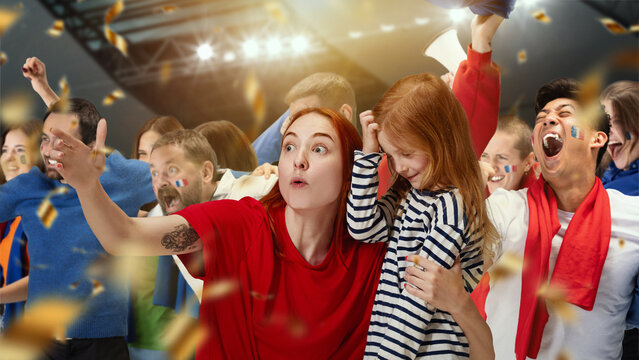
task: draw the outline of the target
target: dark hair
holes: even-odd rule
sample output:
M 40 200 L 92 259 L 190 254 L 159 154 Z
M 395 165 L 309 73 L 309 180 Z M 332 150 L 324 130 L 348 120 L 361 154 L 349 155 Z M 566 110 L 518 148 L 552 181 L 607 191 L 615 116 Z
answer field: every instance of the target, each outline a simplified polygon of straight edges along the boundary
M 538 90 L 535 103 L 535 113 L 537 114 L 550 102 L 556 99 L 565 98 L 578 102 L 581 107 L 589 105 L 581 103 L 580 94 L 581 84 L 574 79 L 568 78 L 558 78 L 544 85 Z M 603 132 L 608 136 L 610 128 L 609 119 L 601 106 L 600 112 L 593 122 L 588 124 L 592 129 Z M 596 159 L 595 167 L 598 167 L 607 149 L 608 140 L 599 150 Z
M 175 117 L 169 116 L 158 116 L 150 119 L 139 129 L 135 137 L 132 152 L 131 158 L 135 159 L 139 159 L 138 149 L 141 136 L 145 133 L 149 131 L 155 131 L 161 136 L 169 132 L 183 129 L 182 125 Z
M 247 137 L 242 130 L 232 123 L 225 120 L 207 122 L 198 126 L 194 129 L 205 137 L 215 152 L 220 167 L 241 171 L 252 172 L 257 166 L 257 159 L 255 151 Z
M 95 106 L 90 102 L 84 99 L 78 98 L 72 98 L 70 99 L 61 99 L 52 105 L 44 116 L 43 121 L 45 121 L 51 113 L 59 113 L 63 114 L 68 113 L 72 114 L 77 117 L 81 141 L 85 144 L 89 144 L 95 140 L 96 136 L 97 125 L 101 117 Z

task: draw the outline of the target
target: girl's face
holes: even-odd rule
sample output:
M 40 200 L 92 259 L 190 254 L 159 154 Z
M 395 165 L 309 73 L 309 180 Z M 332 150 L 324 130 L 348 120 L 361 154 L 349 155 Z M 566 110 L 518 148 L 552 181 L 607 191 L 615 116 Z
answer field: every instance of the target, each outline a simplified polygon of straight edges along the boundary
M 154 144 L 161 136 L 157 131 L 149 130 L 142 134 L 140 138 L 137 152 L 138 156 L 138 160 L 140 160 L 148 163 L 152 149 Z
M 495 174 L 487 183 L 490 193 L 494 192 L 498 188 L 503 188 L 507 190 L 518 190 L 520 184 L 524 173 L 531 170 L 532 164 L 532 155 L 522 158 L 519 150 L 514 147 L 517 140 L 517 136 L 503 131 L 497 131 L 491 139 L 481 157 L 481 161 L 488 163 L 493 167 Z
M 279 186 L 281 194 L 289 207 L 296 210 L 313 210 L 336 206 L 341 193 L 343 172 L 342 156 L 339 138 L 329 119 L 319 113 L 308 113 L 295 120 L 284 135 L 279 163 Z
M 7 181 L 8 181 L 21 174 L 26 173 L 35 165 L 34 156 L 31 152 L 30 141 L 27 135 L 21 129 L 16 129 L 8 132 L 6 136 L 5 141 L 2 147 L 2 152 L 0 156 L 0 165 Z
M 618 169 L 627 170 L 632 162 L 639 158 L 639 145 L 636 144 L 637 140 L 637 134 L 632 134 L 629 132 L 624 132 L 612 106 L 611 100 L 605 100 L 603 103 L 606 112 L 610 118 L 610 126 L 609 141 L 607 150 Z
M 386 154 L 390 167 L 401 176 L 408 180 L 412 187 L 417 189 L 421 189 L 422 180 L 424 180 L 425 173 L 431 164 L 428 156 L 424 151 L 418 150 L 402 150 L 395 146 L 382 129 L 378 134 L 379 145 Z

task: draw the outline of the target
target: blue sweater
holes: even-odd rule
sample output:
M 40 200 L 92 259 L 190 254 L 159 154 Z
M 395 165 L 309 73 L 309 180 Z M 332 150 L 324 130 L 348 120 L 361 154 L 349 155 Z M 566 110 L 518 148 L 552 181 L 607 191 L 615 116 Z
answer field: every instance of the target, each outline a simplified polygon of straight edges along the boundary
M 624 171 L 616 167 L 612 160 L 609 166 L 602 178 L 602 183 L 605 189 L 615 189 L 626 195 L 635 196 L 639 196 L 639 158 L 631 163 L 628 170 Z
M 280 156 L 282 135 L 280 132 L 282 126 L 284 122 L 289 116 L 289 110 L 287 110 L 266 130 L 252 143 L 252 145 L 256 153 L 258 160 L 258 165 L 266 163 L 272 163 L 278 161 Z
M 99 269 L 106 269 L 114 258 L 107 254 L 92 232 L 84 217 L 78 197 L 74 189 L 56 180 L 48 179 L 38 168 L 33 168 L 29 173 L 21 175 L 0 187 L 0 222 L 22 216 L 22 224 L 29 241 L 30 270 L 27 306 L 44 298 L 55 296 L 84 301 L 86 306 L 83 313 L 67 330 L 66 337 L 79 338 L 101 338 L 127 335 L 126 319 L 128 295 L 126 286 L 101 274 L 89 275 L 86 268 L 91 264 L 100 264 Z M 109 196 L 128 216 L 136 216 L 141 205 L 155 200 L 148 164 L 135 160 L 127 160 L 116 151 L 107 158 L 105 171 L 99 179 Z M 69 191 L 64 194 L 50 196 L 50 202 L 58 213 L 48 230 L 37 214 L 38 208 L 51 191 L 60 187 L 66 187 Z M 104 287 L 104 292 L 92 297 L 92 279 L 99 281 Z

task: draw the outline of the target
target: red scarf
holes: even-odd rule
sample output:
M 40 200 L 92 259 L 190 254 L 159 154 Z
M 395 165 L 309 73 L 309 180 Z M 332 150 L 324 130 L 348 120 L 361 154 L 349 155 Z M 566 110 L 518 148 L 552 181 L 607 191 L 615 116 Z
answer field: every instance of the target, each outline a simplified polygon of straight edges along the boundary
M 550 286 L 560 286 L 565 292 L 565 301 L 589 311 L 593 309 L 602 270 L 608 252 L 611 230 L 610 205 L 608 195 L 597 177 L 593 187 L 576 211 L 566 230 L 550 282 Z M 515 348 L 515 352 L 518 360 L 528 357 L 536 358 L 540 347 L 543 331 L 549 316 L 546 307 L 545 300 L 538 297 L 537 292 L 540 286 L 547 283 L 549 270 L 549 259 L 553 238 L 560 229 L 557 212 L 557 201 L 553 191 L 541 176 L 528 190 L 527 195 L 529 214 L 529 222 L 525 248 L 519 320 Z

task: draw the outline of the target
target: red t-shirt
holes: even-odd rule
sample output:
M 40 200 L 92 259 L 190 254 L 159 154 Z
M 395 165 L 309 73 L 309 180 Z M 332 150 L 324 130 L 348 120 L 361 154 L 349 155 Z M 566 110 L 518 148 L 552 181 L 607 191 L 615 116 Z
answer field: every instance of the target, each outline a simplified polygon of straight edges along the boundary
M 193 254 L 179 256 L 191 272 L 204 281 L 204 295 L 217 281 L 226 280 L 238 281 L 239 288 L 223 297 L 211 300 L 204 297 L 200 309 L 199 324 L 208 330 L 207 339 L 200 344 L 196 353 L 197 359 L 222 358 L 249 359 L 253 358 L 340 359 L 361 359 L 363 355 L 373 302 L 386 249 L 385 244 L 366 244 L 352 240 L 346 233 L 341 237 L 333 240 L 325 260 L 317 266 L 308 264 L 294 246 L 286 229 L 283 207 L 269 212 L 272 218 L 274 237 L 269 224 L 269 218 L 261 203 L 251 198 L 245 198 L 239 201 L 219 200 L 191 206 L 177 213 L 185 218 L 200 236 L 203 242 L 204 272 L 199 272 L 189 264 Z

